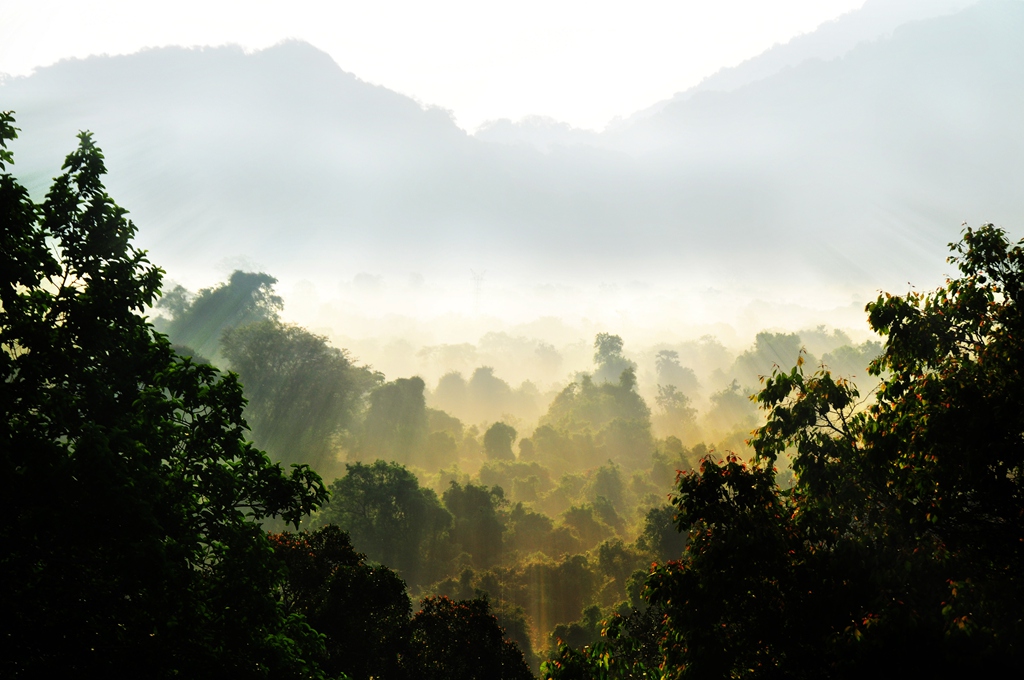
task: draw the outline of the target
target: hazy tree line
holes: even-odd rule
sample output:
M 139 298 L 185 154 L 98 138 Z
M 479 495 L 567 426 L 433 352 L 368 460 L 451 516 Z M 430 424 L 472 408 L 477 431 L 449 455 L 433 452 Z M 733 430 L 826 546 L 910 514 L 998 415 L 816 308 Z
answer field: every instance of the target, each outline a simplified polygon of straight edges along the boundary
M 485 599 L 424 598 L 414 614 L 404 581 L 390 568 L 367 561 L 336 526 L 310 533 L 266 532 L 265 524 L 297 526 L 330 498 L 326 484 L 306 463 L 284 467 L 248 441 L 243 408 L 279 428 L 294 428 L 299 408 L 313 409 L 319 435 L 336 435 L 366 390 L 358 381 L 381 382 L 305 331 L 280 324 L 267 278 L 239 275 L 231 282 L 247 291 L 240 299 L 225 299 L 232 290 L 205 290 L 191 300 L 180 289 L 169 297 L 178 310 L 195 311 L 189 339 L 207 353 L 231 352 L 240 366 L 283 354 L 284 364 L 247 405 L 239 379 L 198 359 L 198 350 L 176 350 L 142 315 L 159 297 L 162 274 L 131 242 L 136 228 L 103 189 L 104 157 L 86 132 L 39 205 L 5 168 L 14 161 L 6 143 L 17 136 L 12 114 L 0 111 L 0 371 L 0 536 L 8 546 L 0 556 L 0 637 L 4 642 L 0 663 L 3 677 L 85 677 L 420 678 L 531 677 L 521 651 L 506 638 Z M 298 438 L 293 460 L 323 455 L 325 445 L 300 430 L 282 430 Z M 262 435 L 273 442 L 282 432 L 273 428 Z
M 675 349 L 658 350 L 654 410 L 640 394 L 637 369 L 619 336 L 602 332 L 593 341 L 593 369 L 561 387 L 532 423 L 513 416 L 473 422 L 459 418 L 486 401 L 512 406 L 523 394 L 482 366 L 470 378 L 449 374 L 431 391 L 420 377 L 388 379 L 311 332 L 280 320 L 282 303 L 268 274 L 235 272 L 227 282 L 193 294 L 179 287 L 159 298 L 162 272 L 130 244 L 136 229 L 102 188 L 103 156 L 85 132 L 43 202 L 35 205 L 11 174 L 0 174 L 0 213 L 4 222 L 0 288 L 2 520 L 4 674 L 13 677 L 65 674 L 214 677 L 491 678 L 830 677 L 861 676 L 882 666 L 899 673 L 987 671 L 1021 665 L 1022 469 L 1020 340 L 1024 335 L 1017 299 L 1024 288 L 1024 249 L 992 226 L 966 231 L 952 258 L 962 275 L 933 294 L 883 295 L 868 306 L 869 323 L 886 341 L 855 346 L 839 332 L 763 333 L 724 369 L 701 417 L 693 404 L 701 382 Z M 16 133 L 7 113 L 0 115 L 0 171 L 14 160 L 5 145 Z M 710 431 L 738 451 L 750 436 L 751 454 L 720 453 L 698 439 Z M 841 376 L 870 362 L 872 385 L 864 394 Z M 142 314 L 155 306 L 166 313 L 158 334 Z
M 485 595 L 502 623 L 536 669 L 541 656 L 569 626 L 572 639 L 596 638 L 594 619 L 635 606 L 649 562 L 668 559 L 681 550 L 683 538 L 673 529 L 666 499 L 678 469 L 687 469 L 706 449 L 688 450 L 676 436 L 658 441 L 652 433 L 651 411 L 637 391 L 635 364 L 624 357 L 620 337 L 603 333 L 594 340 L 595 375 L 584 374 L 557 393 L 528 438 L 504 421 L 468 426 L 445 410 L 428 407 L 425 381 L 416 377 L 391 380 L 355 363 L 320 337 L 279 320 L 280 304 L 268 275 L 235 272 L 225 284 L 193 294 L 175 288 L 163 326 L 182 355 L 212 355 L 238 373 L 249 401 L 245 413 L 255 442 L 280 462 L 309 464 L 336 477 L 329 487 L 331 500 L 307 522 L 310 528 L 337 526 L 347 532 L 355 549 L 395 570 L 416 596 L 446 595 L 459 601 Z M 432 402 L 510 404 L 517 393 L 485 366 L 466 381 L 454 372 L 441 378 Z M 219 344 L 205 344 L 209 328 L 219 329 Z M 580 629 L 581 616 L 592 622 Z

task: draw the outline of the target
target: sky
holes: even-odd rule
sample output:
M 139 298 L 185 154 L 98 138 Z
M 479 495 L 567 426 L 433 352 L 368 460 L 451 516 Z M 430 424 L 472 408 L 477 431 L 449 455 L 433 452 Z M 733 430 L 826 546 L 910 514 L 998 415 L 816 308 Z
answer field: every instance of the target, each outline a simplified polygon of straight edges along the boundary
M 521 0 L 501 2 L 474 0 L 272 1 L 260 0 L 177 0 L 173 2 L 129 0 L 0 0 L 0 73 L 22 75 L 65 58 L 104 54 L 128 54 L 147 47 L 238 44 L 248 49 L 260 49 L 290 38 L 305 40 L 328 52 L 344 70 L 430 105 L 449 109 L 461 127 L 472 131 L 488 120 L 540 115 L 595 130 L 694 85 L 721 68 L 734 65 L 863 5 L 865 0 L 634 0 L 628 3 L 597 0 Z

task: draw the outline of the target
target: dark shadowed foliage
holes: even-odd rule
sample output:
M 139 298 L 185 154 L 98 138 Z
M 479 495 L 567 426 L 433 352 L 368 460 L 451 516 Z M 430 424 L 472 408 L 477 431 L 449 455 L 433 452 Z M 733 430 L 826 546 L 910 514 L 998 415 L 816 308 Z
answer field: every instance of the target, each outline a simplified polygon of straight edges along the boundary
M 356 463 L 347 465 L 347 474 L 330 485 L 331 500 L 316 516 L 314 523 L 319 526 L 335 524 L 350 534 L 354 547 L 372 559 L 395 569 L 409 584 L 416 585 L 436 579 L 431 570 L 442 565 L 440 551 L 444 549 L 441 540 L 452 525 L 452 516 L 441 505 L 435 493 L 429 489 L 421 488 L 415 475 L 399 464 L 377 461 L 371 464 Z
M 280 576 L 259 521 L 276 516 L 295 523 L 327 498 L 321 479 L 306 467 L 296 467 L 288 474 L 245 440 L 242 391 L 234 377 L 175 355 L 165 337 L 156 334 L 141 312 L 155 301 L 163 274 L 130 244 L 137 230 L 103 188 L 104 161 L 90 134 L 85 132 L 39 207 L 8 173 L 0 176 L 0 539 L 5 547 L 0 556 L 0 640 L 0 675 L 7 677 L 322 677 L 314 661 L 323 644 L 300 616 L 289 614 L 276 599 Z M 4 145 L 15 135 L 10 114 L 0 113 L 0 169 L 12 160 Z
M 512 449 L 512 445 L 516 438 L 517 434 L 516 430 L 511 426 L 501 422 L 496 422 L 490 426 L 484 435 L 484 450 L 490 460 L 501 460 L 512 461 L 516 459 Z
M 768 417 L 752 438 L 756 458 L 749 464 L 734 456 L 704 458 L 698 471 L 681 473 L 673 503 L 688 543 L 680 559 L 656 566 L 647 582 L 648 600 L 664 614 L 660 640 L 663 677 L 840 678 L 1017 674 L 1024 671 L 1021 570 L 1024 566 L 1024 523 L 1021 518 L 1024 478 L 1024 315 L 1019 304 L 1024 293 L 1024 242 L 1010 243 L 1003 231 L 989 225 L 965 231 L 950 260 L 961 272 L 935 292 L 880 296 L 867 307 L 871 327 L 887 339 L 882 353 L 870 367 L 881 380 L 875 402 L 865 405 L 854 386 L 823 369 L 806 376 L 800 363 L 790 371 L 774 370 L 757 396 Z M 614 634 L 609 641 L 581 651 L 563 647 L 544 670 L 552 678 L 649 677 L 647 655 L 630 659 L 616 650 Z M 777 483 L 774 465 L 783 452 L 791 455 L 796 484 L 784 490 Z M 656 546 L 663 522 L 654 511 L 648 543 Z
M 454 544 L 470 555 L 474 566 L 484 568 L 494 565 L 499 561 L 503 545 L 502 538 L 504 527 L 498 515 L 498 510 L 506 504 L 501 487 L 488 488 L 470 484 L 464 486 L 453 481 L 442 497 L 444 505 L 452 517 L 451 538 Z
M 276 556 L 284 566 L 287 576 L 282 589 L 282 599 L 287 611 L 299 613 L 326 639 L 326 656 L 321 665 L 333 678 L 342 672 L 354 680 L 404 677 L 399 665 L 411 613 L 411 605 L 404 582 L 386 566 L 366 564 L 364 556 L 354 551 L 347 534 L 335 525 L 328 525 L 314 532 L 272 534 L 270 538 Z
M 491 614 L 487 600 L 481 599 L 454 601 L 446 597 L 431 597 L 422 601 L 423 609 L 413 617 L 407 654 L 402 661 L 411 678 L 427 680 L 532 680 L 533 676 L 517 646 L 505 638 L 496 618 Z

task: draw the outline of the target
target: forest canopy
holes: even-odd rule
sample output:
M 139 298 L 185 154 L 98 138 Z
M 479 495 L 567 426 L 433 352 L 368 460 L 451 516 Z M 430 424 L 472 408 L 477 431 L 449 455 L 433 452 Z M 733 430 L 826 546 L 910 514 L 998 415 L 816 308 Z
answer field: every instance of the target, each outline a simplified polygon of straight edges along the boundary
M 732 361 L 719 361 L 717 383 L 703 385 L 677 349 L 660 349 L 654 360 L 654 389 L 644 392 L 622 337 L 603 331 L 594 338 L 593 366 L 553 392 L 545 409 L 535 385 L 510 386 L 488 366 L 443 376 L 433 392 L 419 376 L 388 379 L 319 335 L 283 321 L 272 275 L 244 271 L 195 294 L 178 286 L 159 299 L 162 273 L 131 243 L 137 229 L 103 188 L 104 157 L 86 132 L 39 204 L 8 172 L 13 116 L 0 113 L 0 409 L 0 536 L 8 547 L 0 559 L 4 675 L 31 678 L 54 672 L 114 676 L 410 678 L 544 678 L 859 677 L 872 672 L 948 674 L 1021 668 L 1024 474 L 1024 325 L 1018 302 L 1024 288 L 1024 247 L 992 225 L 965 230 L 950 259 L 961 273 L 933 293 L 883 294 L 867 306 L 868 322 L 884 344 L 813 329 L 821 364 L 794 333 L 766 331 Z M 870 362 L 870 384 L 860 390 L 845 376 Z M 699 438 L 711 432 L 722 436 L 722 454 Z M 159 334 L 143 314 L 165 312 Z M 693 395 L 702 389 L 708 406 L 699 416 Z M 225 362 L 234 372 L 223 373 L 206 361 Z M 761 380 L 752 401 L 745 386 Z
M 3 676 L 38 677 L 62 673 L 83 676 L 285 677 L 310 675 L 322 641 L 306 622 L 284 610 L 277 596 L 278 568 L 260 521 L 276 517 L 295 524 L 328 498 L 320 477 L 304 464 L 285 470 L 245 440 L 242 389 L 235 376 L 177 355 L 140 313 L 156 299 L 163 273 L 130 243 L 137 230 L 103 188 L 104 159 L 89 133 L 83 133 L 42 203 L 36 206 L 10 173 L 0 174 L 0 215 L 3 219 L 0 279 L 0 538 L 6 546 L 0 558 Z M 0 163 L 13 162 L 5 143 L 16 135 L 11 114 L 0 113 Z
M 823 369 L 806 375 L 802 361 L 790 370 L 773 370 L 756 397 L 768 418 L 753 434 L 753 460 L 704 458 L 698 470 L 681 474 L 673 501 L 678 527 L 689 539 L 681 558 L 654 567 L 647 581 L 645 597 L 663 616 L 654 637 L 630 633 L 633 620 L 621 617 L 607 627 L 603 641 L 580 651 L 564 645 L 543 670 L 549 678 L 722 677 L 800 678 L 928 675 L 942 677 L 1024 670 L 1021 570 L 1024 565 L 1024 419 L 1024 385 L 1021 381 L 1024 333 L 1024 242 L 1012 243 L 1002 230 L 986 224 L 950 246 L 960 275 L 931 293 L 883 294 L 867 307 L 869 323 L 885 338 L 884 350 L 869 369 L 882 379 L 872 401 L 864 401 L 855 386 Z M 784 452 L 791 455 L 796 484 L 782 490 L 774 464 Z

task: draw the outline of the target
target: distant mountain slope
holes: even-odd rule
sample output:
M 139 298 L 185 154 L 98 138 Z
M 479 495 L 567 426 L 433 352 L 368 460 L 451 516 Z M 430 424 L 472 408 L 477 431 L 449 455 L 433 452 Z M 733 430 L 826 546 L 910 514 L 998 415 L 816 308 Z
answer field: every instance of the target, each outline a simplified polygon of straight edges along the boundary
M 734 198 L 756 200 L 757 220 L 779 237 L 802 238 L 827 233 L 840 252 L 865 251 L 864 230 L 876 229 L 882 246 L 894 235 L 927 243 L 919 232 L 951 220 L 993 220 L 1024 229 L 1024 204 L 1014 189 L 1024 178 L 1024 125 L 1020 117 L 1024 94 L 1024 4 L 1015 0 L 987 0 L 952 16 L 911 23 L 897 28 L 891 38 L 861 45 L 842 58 L 828 62 L 812 61 L 728 93 L 705 92 L 669 105 L 655 115 L 607 138 L 614 146 L 642 156 L 665 175 L 704 184 L 708 175 L 725 175 L 738 168 L 758 189 Z M 731 208 L 729 200 L 709 206 L 721 220 Z M 809 230 L 808 220 L 819 221 L 817 230 Z
M 596 279 L 686 275 L 699 271 L 732 279 L 774 277 L 884 285 L 933 268 L 963 220 L 1024 228 L 1024 128 L 1019 117 L 1024 92 L 1024 4 L 1015 0 L 986 0 L 956 14 L 914 22 L 831 61 L 810 61 L 728 92 L 703 92 L 666 106 L 657 114 L 578 146 L 551 145 L 546 153 L 521 145 L 492 143 L 464 134 L 445 112 L 359 80 L 309 45 L 290 43 L 249 55 L 235 48 L 153 50 L 130 56 L 67 61 L 0 85 L 0 108 L 15 109 L 23 134 L 14 147 L 17 173 L 38 189 L 55 173 L 79 128 L 92 128 L 109 161 L 111 193 L 132 211 L 155 260 L 173 271 L 208 267 L 228 256 L 245 255 L 275 273 L 318 271 L 416 271 L 439 275 L 476 266 L 520 273 L 525 280 L 566 273 Z
M 823 24 L 812 32 L 795 37 L 735 66 L 723 68 L 692 87 L 633 115 L 616 126 L 621 127 L 659 112 L 668 104 L 688 99 L 699 92 L 730 92 L 811 60 L 830 60 L 843 56 L 861 43 L 889 37 L 896 28 L 906 23 L 952 14 L 976 3 L 979 0 L 867 0 L 862 7 Z

